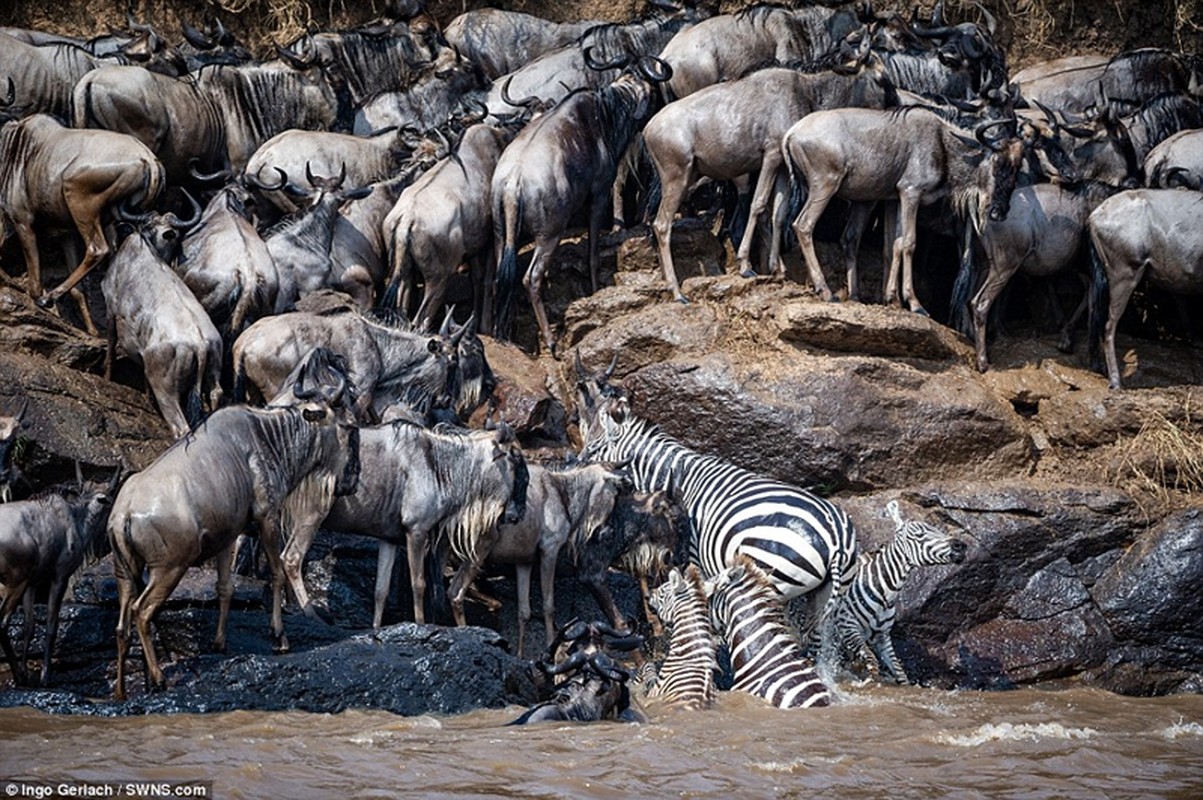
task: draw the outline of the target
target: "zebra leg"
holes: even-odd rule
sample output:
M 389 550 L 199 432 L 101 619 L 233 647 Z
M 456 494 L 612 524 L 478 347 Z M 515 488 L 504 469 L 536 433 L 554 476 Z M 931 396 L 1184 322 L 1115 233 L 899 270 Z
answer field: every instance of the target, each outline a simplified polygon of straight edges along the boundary
M 910 681 L 895 651 L 889 631 L 879 631 L 873 635 L 869 641 L 870 646 L 876 657 L 883 672 L 900 685 L 909 685 Z

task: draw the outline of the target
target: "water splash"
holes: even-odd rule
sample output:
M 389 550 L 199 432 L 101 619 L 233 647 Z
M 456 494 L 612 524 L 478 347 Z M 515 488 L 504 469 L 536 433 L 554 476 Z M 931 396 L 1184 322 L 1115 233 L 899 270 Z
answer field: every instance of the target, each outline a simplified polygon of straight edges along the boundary
M 1187 736 L 1203 737 L 1203 725 L 1198 722 L 1186 722 L 1180 717 L 1178 721 L 1161 731 L 1161 735 L 1168 740 L 1175 740 L 1182 737 Z
M 1067 727 L 1058 723 L 1018 724 L 1004 723 L 986 723 L 968 735 L 940 734 L 929 737 L 929 741 L 959 747 L 973 747 L 994 741 L 1037 741 L 1043 739 L 1091 739 L 1099 734 L 1095 729 Z

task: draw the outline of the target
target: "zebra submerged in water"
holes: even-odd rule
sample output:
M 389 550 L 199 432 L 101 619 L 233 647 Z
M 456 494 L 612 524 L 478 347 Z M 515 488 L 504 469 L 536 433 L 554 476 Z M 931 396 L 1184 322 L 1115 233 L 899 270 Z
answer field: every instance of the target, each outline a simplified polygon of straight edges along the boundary
M 695 566 L 690 565 L 683 576 L 677 568 L 671 571 L 667 580 L 654 590 L 648 600 L 651 609 L 670 631 L 669 653 L 659 667 L 648 697 L 674 708 L 701 709 L 709 707 L 715 699 L 715 674 L 718 669 L 716 654 L 717 646 L 711 627 L 708 605 L 700 574 Z
M 734 563 L 737 554 L 745 554 L 764 570 L 785 600 L 807 596 L 806 630 L 814 630 L 855 571 L 857 539 L 849 517 L 832 503 L 792 485 L 755 474 L 717 456 L 697 453 L 664 433 L 656 426 L 634 415 L 621 391 L 607 383 L 614 364 L 599 377 L 586 376 L 578 360 L 578 407 L 584 447 L 581 456 L 586 461 L 628 461 L 638 491 L 665 491 L 685 510 L 691 522 L 690 561 L 699 567 L 704 577 L 712 577 Z
M 896 617 L 896 600 L 906 578 L 915 567 L 963 563 L 968 545 L 964 542 L 922 521 L 903 519 L 897 501 L 890 501 L 886 510 L 896 526 L 892 540 L 873 553 L 861 557 L 856 575 L 847 591 L 837 599 L 832 615 L 835 642 L 842 660 L 847 661 L 856 656 L 866 643 L 870 646 L 883 672 L 899 684 L 906 685 L 909 679 L 894 649 L 890 633 Z
M 806 657 L 795 631 L 786 624 L 783 600 L 770 579 L 749 556 L 741 554 L 736 557 L 736 564 L 705 582 L 704 587 L 709 600 L 711 617 L 715 628 L 720 631 L 728 646 L 733 674 L 732 690 L 746 692 L 763 698 L 779 708 L 805 708 L 829 705 L 830 696 L 812 661 Z

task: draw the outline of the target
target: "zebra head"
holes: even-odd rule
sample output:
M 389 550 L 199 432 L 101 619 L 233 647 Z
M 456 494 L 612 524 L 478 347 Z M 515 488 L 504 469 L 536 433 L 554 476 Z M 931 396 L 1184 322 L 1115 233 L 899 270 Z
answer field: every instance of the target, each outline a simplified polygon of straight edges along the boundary
M 689 565 L 684 575 L 680 570 L 673 568 L 665 581 L 652 591 L 648 598 L 648 605 L 666 626 L 672 626 L 679 617 L 680 611 L 693 605 L 705 607 L 706 599 L 700 574 L 695 565 Z
M 891 501 L 887 506 L 887 512 L 895 524 L 894 544 L 905 556 L 911 566 L 920 566 L 963 563 L 967 549 L 966 543 L 922 521 L 903 519 L 897 501 Z
M 583 406 L 580 427 L 581 434 L 585 443 L 580 455 L 580 459 L 587 462 L 600 461 L 627 461 L 626 454 L 620 452 L 619 441 L 628 420 L 632 419 L 628 398 L 616 393 L 604 396 L 593 406 L 592 413 L 586 412 Z

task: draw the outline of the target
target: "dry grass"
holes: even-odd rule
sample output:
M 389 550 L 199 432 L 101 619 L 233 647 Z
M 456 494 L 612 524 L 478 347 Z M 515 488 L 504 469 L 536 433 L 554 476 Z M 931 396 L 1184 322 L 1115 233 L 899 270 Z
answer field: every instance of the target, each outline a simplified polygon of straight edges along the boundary
M 1120 444 L 1112 481 L 1113 485 L 1137 496 L 1151 497 L 1156 503 L 1164 507 L 1178 505 L 1203 491 L 1203 420 L 1192 407 L 1193 395 L 1188 394 L 1181 421 L 1172 420 L 1159 411 L 1149 411 L 1136 435 Z

